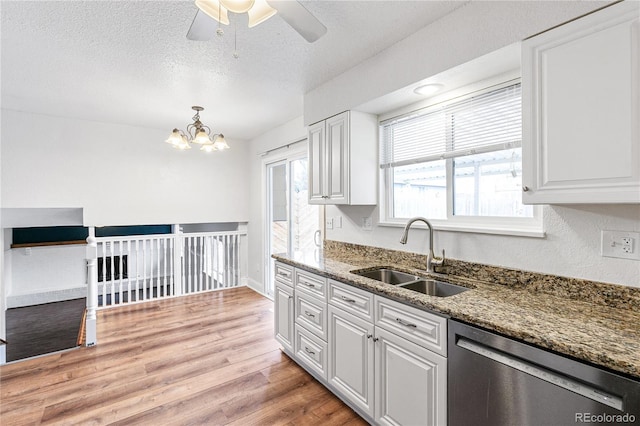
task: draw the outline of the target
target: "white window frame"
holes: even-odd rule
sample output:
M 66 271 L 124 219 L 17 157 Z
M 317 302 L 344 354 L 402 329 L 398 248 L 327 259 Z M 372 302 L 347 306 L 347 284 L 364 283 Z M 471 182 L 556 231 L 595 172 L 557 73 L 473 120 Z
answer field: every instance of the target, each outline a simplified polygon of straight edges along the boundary
M 543 238 L 545 234 L 543 227 L 542 206 L 533 206 L 533 217 L 524 218 L 508 217 L 468 216 L 458 216 L 453 214 L 454 203 L 453 182 L 453 158 L 446 158 L 447 211 L 447 219 L 434 219 L 427 217 L 436 230 L 489 234 L 521 236 Z M 430 102 L 415 104 L 409 107 L 380 116 L 379 123 L 395 117 L 428 108 L 438 107 L 448 104 L 461 101 L 475 95 L 515 84 L 519 81 L 519 78 L 512 78 L 507 81 L 503 79 L 499 82 L 489 80 L 474 84 L 461 89 L 448 96 L 435 98 Z M 379 177 L 381 182 L 380 189 L 379 226 L 402 227 L 407 223 L 407 218 L 392 218 L 393 199 L 392 168 L 381 168 Z M 382 145 L 382 131 L 379 140 L 379 145 Z M 420 223 L 415 224 L 421 227 Z

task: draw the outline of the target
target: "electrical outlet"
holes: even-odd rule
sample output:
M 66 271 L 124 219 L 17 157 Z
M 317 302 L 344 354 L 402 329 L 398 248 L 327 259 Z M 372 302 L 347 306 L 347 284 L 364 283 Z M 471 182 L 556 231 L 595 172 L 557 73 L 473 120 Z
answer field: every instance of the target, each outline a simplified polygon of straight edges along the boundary
M 362 229 L 368 231 L 372 230 L 372 218 L 370 217 L 363 217 L 362 220 Z
M 333 218 L 327 218 L 325 222 L 326 222 L 326 226 L 325 224 L 326 229 L 333 229 Z
M 602 256 L 636 260 L 640 260 L 640 252 L 636 247 L 640 238 L 640 232 L 611 231 L 603 230 L 601 236 L 601 252 Z

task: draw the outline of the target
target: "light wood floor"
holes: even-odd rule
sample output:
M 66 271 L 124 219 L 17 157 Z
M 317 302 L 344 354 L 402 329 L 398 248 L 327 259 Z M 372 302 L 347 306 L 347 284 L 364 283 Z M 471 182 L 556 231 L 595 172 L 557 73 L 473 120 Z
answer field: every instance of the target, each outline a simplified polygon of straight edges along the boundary
M 0 425 L 43 424 L 200 425 L 345 424 L 366 424 L 362 419 L 280 351 L 273 337 L 273 302 L 246 288 L 239 288 L 100 311 L 98 318 L 98 346 L 49 355 L 0 367 Z

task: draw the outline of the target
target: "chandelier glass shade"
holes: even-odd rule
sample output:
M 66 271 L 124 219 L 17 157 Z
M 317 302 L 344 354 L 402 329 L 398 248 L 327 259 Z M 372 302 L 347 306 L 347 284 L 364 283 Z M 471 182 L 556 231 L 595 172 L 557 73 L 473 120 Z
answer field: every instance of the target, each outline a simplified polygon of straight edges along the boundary
M 248 23 L 248 27 L 253 27 L 265 21 L 278 12 L 268 4 L 266 0 L 195 0 L 196 6 L 206 14 L 215 20 L 225 25 L 229 24 L 228 12 L 237 13 L 243 13 L 248 12 L 249 19 Z
M 205 108 L 198 106 L 191 107 L 196 113 L 192 119 L 194 122 L 188 125 L 185 132 L 175 127 L 165 142 L 171 145 L 176 149 L 181 150 L 187 150 L 192 148 L 190 144 L 197 144 L 201 145 L 200 151 L 211 152 L 219 150 L 224 150 L 229 148 L 223 134 L 217 134 L 211 135 L 211 129 L 207 126 L 201 123 L 199 113 Z

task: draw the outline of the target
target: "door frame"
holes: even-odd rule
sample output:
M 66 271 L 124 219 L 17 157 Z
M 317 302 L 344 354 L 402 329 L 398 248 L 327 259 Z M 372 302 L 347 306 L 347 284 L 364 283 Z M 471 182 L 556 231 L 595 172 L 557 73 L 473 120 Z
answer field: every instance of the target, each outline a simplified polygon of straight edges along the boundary
M 287 163 L 287 177 L 286 175 L 287 187 L 290 183 L 290 170 L 288 162 L 301 158 L 309 158 L 308 153 L 308 140 L 304 139 L 293 145 L 284 145 L 285 150 L 281 150 L 265 157 L 262 161 L 262 211 L 263 237 L 262 263 L 263 267 L 263 293 L 266 297 L 273 298 L 273 294 L 268 293 L 268 285 L 269 281 L 272 277 L 270 247 L 270 236 L 269 215 L 268 210 L 270 201 L 268 167 L 277 163 L 283 162 Z M 319 216 L 320 244 L 324 239 L 324 206 L 319 206 Z M 289 191 L 287 204 L 289 210 L 291 203 L 291 191 Z

